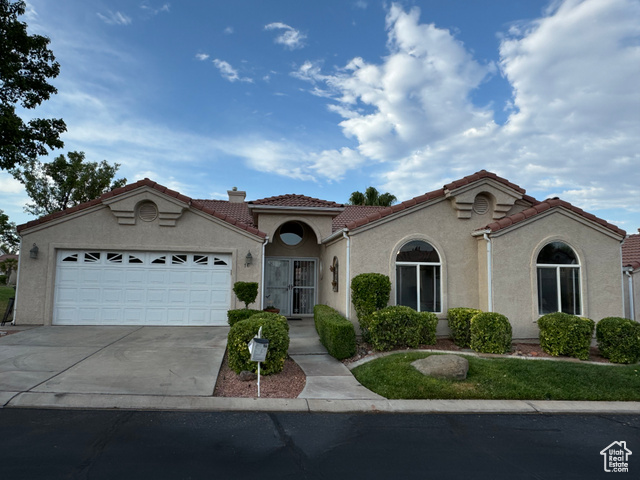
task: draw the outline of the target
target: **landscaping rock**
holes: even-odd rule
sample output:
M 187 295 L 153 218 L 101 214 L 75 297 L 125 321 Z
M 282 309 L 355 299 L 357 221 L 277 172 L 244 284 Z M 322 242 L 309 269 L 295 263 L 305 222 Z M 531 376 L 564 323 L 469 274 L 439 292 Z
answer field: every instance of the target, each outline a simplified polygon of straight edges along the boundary
M 245 370 L 242 370 L 239 375 L 239 379 L 246 382 L 256 380 L 257 378 L 257 374 L 253 372 Z
M 456 355 L 431 355 L 431 356 L 412 362 L 412 366 L 425 375 L 437 378 L 452 379 L 461 380 L 466 379 L 469 366 L 467 359 Z

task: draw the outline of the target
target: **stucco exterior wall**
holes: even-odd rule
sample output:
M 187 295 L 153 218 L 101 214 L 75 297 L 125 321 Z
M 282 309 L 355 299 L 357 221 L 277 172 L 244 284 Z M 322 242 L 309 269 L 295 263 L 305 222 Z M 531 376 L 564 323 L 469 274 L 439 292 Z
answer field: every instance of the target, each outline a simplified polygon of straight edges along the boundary
M 389 276 L 392 286 L 390 300 L 391 305 L 396 305 L 396 269 L 395 265 L 398 249 L 411 240 L 423 240 L 435 247 L 440 257 L 442 281 L 442 311 L 439 315 L 438 335 L 445 335 L 449 333 L 446 317 L 448 308 L 457 307 L 479 308 L 479 261 L 478 240 L 472 236 L 472 232 L 492 221 L 492 210 L 481 216 L 472 211 L 471 218 L 459 218 L 451 201 L 443 199 L 431 204 L 418 208 L 403 216 L 397 215 L 391 222 L 379 222 L 372 228 L 357 230 L 352 234 L 351 257 L 351 278 L 362 273 L 381 273 Z M 356 319 L 355 311 L 351 308 L 351 318 Z
M 313 231 L 314 241 L 318 244 L 325 238 L 331 234 L 332 224 L 332 216 L 328 215 L 309 215 L 302 212 L 290 213 L 278 213 L 267 212 L 258 214 L 257 228 L 261 231 L 266 233 L 271 241 L 276 238 L 276 232 L 280 226 L 289 221 L 298 221 L 306 226 L 304 227 Z
M 269 242 L 266 247 L 266 251 L 265 255 L 269 257 L 304 257 L 319 258 L 321 249 L 314 229 L 305 221 L 300 220 L 299 217 L 281 217 L 280 220 L 282 223 L 276 225 L 273 236 L 269 235 Z M 302 240 L 298 245 L 292 246 L 286 244 L 279 238 L 277 228 L 288 221 L 298 221 L 303 227 L 303 236 Z M 264 218 L 265 214 L 260 217 Z
M 494 234 L 492 238 L 493 310 L 508 317 L 512 325 L 514 338 L 537 338 L 539 333 L 536 322 L 539 317 L 536 261 L 539 251 L 550 242 L 559 241 L 571 246 L 577 255 L 581 266 L 582 315 L 597 321 L 607 316 L 621 316 L 623 312 L 622 283 L 620 279 L 621 264 L 620 239 L 562 210 L 556 210 L 548 214 L 542 214 L 527 222 Z
M 346 241 L 343 237 L 327 244 L 323 247 L 322 260 L 322 277 L 319 282 L 319 289 L 318 302 L 336 309 L 344 315 L 346 314 L 347 296 L 350 283 L 347 279 L 347 270 Z M 333 274 L 330 269 L 333 263 L 334 256 L 338 261 L 338 291 L 334 291 L 332 284 Z M 352 316 L 351 320 L 355 320 Z
M 249 281 L 260 282 L 262 255 L 262 239 L 196 210 L 184 210 L 173 226 L 160 226 L 159 221 L 145 222 L 138 219 L 133 225 L 121 225 L 109 206 L 99 205 L 23 231 L 23 255 L 20 267 L 16 314 L 16 324 L 51 325 L 52 317 L 57 250 L 64 249 L 124 250 L 208 253 L 230 253 L 232 257 L 232 284 L 236 281 Z M 38 259 L 29 259 L 29 250 L 34 242 L 39 246 Z M 240 308 L 244 306 L 231 294 L 231 308 Z M 245 256 L 250 251 L 253 257 L 253 264 L 245 268 Z M 157 195 L 149 193 L 144 196 L 151 200 L 158 199 Z M 259 298 L 252 308 L 261 308 Z

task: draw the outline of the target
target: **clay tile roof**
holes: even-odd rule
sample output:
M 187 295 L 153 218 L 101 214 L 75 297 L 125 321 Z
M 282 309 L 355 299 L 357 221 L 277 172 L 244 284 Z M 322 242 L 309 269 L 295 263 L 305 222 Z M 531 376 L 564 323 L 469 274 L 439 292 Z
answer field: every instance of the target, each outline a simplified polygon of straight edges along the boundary
M 640 269 L 640 234 L 634 234 L 627 237 L 622 245 L 622 256 L 623 266 L 630 266 L 635 270 Z
M 526 191 L 517 185 L 503 178 L 498 176 L 494 173 L 482 170 L 473 174 L 445 185 L 444 189 L 451 191 L 469 184 L 484 178 L 491 178 L 505 185 L 514 190 L 518 191 L 520 194 L 525 195 Z M 536 201 L 532 197 L 528 197 L 527 200 L 531 200 Z
M 583 210 L 557 198 L 552 198 L 539 203 L 523 211 L 501 219 L 491 223 L 484 228 L 479 230 L 489 229 L 492 233 L 498 231 L 511 225 L 516 224 L 524 220 L 535 216 L 543 212 L 552 208 L 564 208 L 606 228 L 621 236 L 626 236 L 626 232 L 618 227 L 592 214 L 583 211 Z
M 254 205 L 259 206 L 290 207 L 296 207 L 329 208 L 341 208 L 345 205 L 332 202 L 297 194 L 287 194 L 285 195 L 275 196 L 248 202 L 250 207 Z
M 3 254 L 1 255 L 0 256 L 0 263 L 6 260 L 11 259 L 18 260 L 19 256 L 18 255 L 10 254 Z
M 192 207 L 260 237 L 266 237 L 265 233 L 261 232 L 254 227 L 252 218 L 248 213 L 246 204 L 233 204 L 233 207 L 229 202 L 210 200 L 194 200 L 146 178 L 105 193 L 98 198 L 65 210 L 53 213 L 18 226 L 18 232 L 47 222 L 100 204 L 105 200 L 142 187 L 149 187 L 174 198 Z
M 340 214 L 333 218 L 332 223 L 332 232 L 343 229 L 346 225 L 366 217 L 371 214 L 385 209 L 387 207 L 373 206 L 363 206 L 347 205 Z

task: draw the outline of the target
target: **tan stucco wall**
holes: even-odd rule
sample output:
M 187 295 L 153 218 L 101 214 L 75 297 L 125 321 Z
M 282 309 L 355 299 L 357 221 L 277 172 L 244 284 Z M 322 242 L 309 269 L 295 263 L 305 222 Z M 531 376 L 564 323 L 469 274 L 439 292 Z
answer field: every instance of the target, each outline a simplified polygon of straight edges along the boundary
M 615 238 L 580 219 L 576 215 L 557 210 L 549 214 L 541 214 L 531 221 L 492 236 L 493 310 L 507 316 L 512 324 L 514 338 L 537 338 L 539 333 L 536 323 L 538 316 L 537 293 L 537 275 L 536 262 L 539 251 L 547 244 L 554 241 L 561 241 L 572 247 L 578 256 L 581 266 L 581 282 L 583 309 L 582 315 L 597 321 L 607 316 L 621 316 L 623 312 L 622 283 L 620 279 L 621 264 L 620 239 Z
M 443 199 L 435 203 L 415 210 L 403 216 L 396 216 L 392 222 L 380 222 L 373 228 L 356 231 L 351 237 L 351 278 L 361 273 L 381 273 L 389 276 L 392 284 L 390 304 L 394 305 L 396 301 L 395 262 L 398 249 L 407 242 L 414 240 L 423 240 L 434 246 L 438 251 L 442 265 L 442 313 L 437 314 L 439 318 L 438 335 L 445 335 L 449 333 L 446 318 L 447 309 L 454 307 L 469 307 L 478 308 L 479 251 L 476 238 L 472 237 L 472 232 L 492 221 L 492 211 L 480 216 L 472 211 L 470 219 L 459 219 L 452 202 Z M 356 319 L 355 311 L 351 308 L 351 319 Z
M 298 221 L 304 224 L 309 229 L 313 231 L 314 241 L 318 244 L 325 238 L 331 234 L 332 224 L 332 216 L 326 215 L 306 215 L 300 212 L 292 213 L 276 213 L 266 212 L 257 215 L 257 228 L 268 235 L 270 242 L 275 239 L 278 228 L 285 223 L 289 221 Z
M 269 242 L 266 247 L 266 251 L 265 255 L 269 257 L 296 257 L 319 258 L 321 250 L 321 246 L 318 242 L 315 231 L 306 221 L 302 221 L 299 217 L 283 217 L 278 221 L 282 221 L 275 228 L 273 236 L 269 235 Z M 297 245 L 293 246 L 287 245 L 281 240 L 277 228 L 293 218 L 303 226 L 304 231 L 302 241 Z
M 346 312 L 347 298 L 349 286 L 347 279 L 346 239 L 340 238 L 325 245 L 322 254 L 323 273 L 319 283 L 319 292 L 318 299 L 319 303 L 330 306 L 343 314 Z M 333 274 L 330 270 L 334 257 L 338 258 L 338 292 L 333 291 L 333 287 L 331 283 L 333 279 Z
M 23 260 L 20 265 L 19 283 L 16 314 L 16 323 L 50 325 L 52 320 L 53 300 L 56 265 L 56 252 L 60 249 L 81 249 L 198 252 L 207 253 L 230 253 L 232 257 L 232 284 L 236 281 L 251 281 L 260 282 L 262 255 L 262 239 L 198 211 L 185 210 L 177 221 L 175 227 L 159 225 L 159 221 L 145 222 L 138 219 L 134 225 L 119 225 L 116 217 L 108 206 L 98 206 L 75 214 L 67 215 L 38 227 L 33 227 L 23 232 Z M 39 246 L 38 259 L 29 258 L 29 250 L 34 242 Z M 253 264 L 248 267 L 244 266 L 246 254 L 250 251 L 253 257 Z M 240 308 L 244 306 L 231 294 L 231 308 Z M 157 198 L 157 194 L 149 193 L 145 196 L 152 200 Z M 261 308 L 259 298 L 252 308 Z

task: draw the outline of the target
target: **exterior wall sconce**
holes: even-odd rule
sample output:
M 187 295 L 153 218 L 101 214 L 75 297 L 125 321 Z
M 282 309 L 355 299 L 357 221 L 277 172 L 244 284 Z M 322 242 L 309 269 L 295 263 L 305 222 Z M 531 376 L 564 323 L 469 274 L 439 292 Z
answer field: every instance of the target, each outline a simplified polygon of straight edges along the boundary
M 38 257 L 38 253 L 39 249 L 35 242 L 29 252 L 30 254 L 30 258 L 35 259 L 39 258 Z
M 247 267 L 251 265 L 253 260 L 253 258 L 249 250 L 245 258 L 245 267 Z

